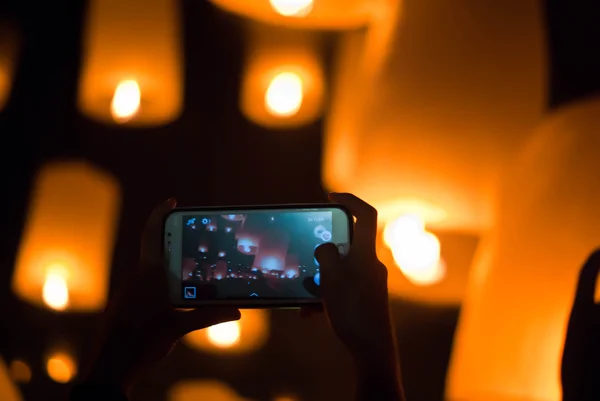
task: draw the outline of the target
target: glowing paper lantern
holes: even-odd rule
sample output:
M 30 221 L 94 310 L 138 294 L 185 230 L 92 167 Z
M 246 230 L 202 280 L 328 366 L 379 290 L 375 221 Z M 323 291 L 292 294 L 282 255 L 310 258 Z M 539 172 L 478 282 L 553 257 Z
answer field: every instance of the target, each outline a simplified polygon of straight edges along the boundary
M 8 370 L 2 358 L 0 356 L 0 393 L 4 401 L 22 401 L 23 399 L 19 390 L 15 383 L 11 379 L 9 375 Z
M 433 230 L 429 232 L 421 231 L 420 237 L 425 234 L 435 246 L 431 247 L 422 247 L 418 246 L 411 248 L 404 245 L 396 246 L 386 244 L 384 238 L 385 229 L 378 234 L 377 249 L 377 254 L 380 259 L 388 268 L 388 285 L 392 296 L 422 303 L 436 305 L 460 305 L 467 291 L 467 278 L 480 242 L 480 235 L 450 231 Z M 436 253 L 439 248 L 439 258 L 437 263 L 422 263 L 435 258 Z M 402 263 L 407 257 L 409 262 L 408 266 Z M 408 255 L 402 255 L 402 251 L 406 251 Z M 412 237 L 408 243 L 413 242 Z
M 239 396 L 230 386 L 222 382 L 211 380 L 195 380 L 193 381 L 186 381 L 178 382 L 169 389 L 168 394 L 168 401 L 208 400 L 215 401 L 249 401 Z
M 180 23 L 177 4 L 169 0 L 92 0 L 89 5 L 84 44 L 84 54 L 78 101 L 80 110 L 90 118 L 104 123 L 126 123 L 133 126 L 154 126 L 168 123 L 178 118 L 182 109 L 183 87 Z
M 286 258 L 285 264 L 284 275 L 287 278 L 294 278 L 298 277 L 300 272 L 299 269 L 299 265 L 298 256 L 294 254 L 288 254 Z
M 242 111 L 247 118 L 257 124 L 272 128 L 283 128 L 309 124 L 318 118 L 322 110 L 324 91 L 324 78 L 318 50 L 319 46 L 315 36 L 309 33 L 275 30 L 271 27 L 258 26 L 254 24 L 248 36 L 249 44 L 240 100 Z
M 217 347 L 222 348 L 227 348 L 239 343 L 241 334 L 240 324 L 237 320 L 232 322 L 227 322 L 215 325 L 207 328 L 207 335 L 210 343 Z
M 351 32 L 344 34 L 338 56 L 331 106 L 325 128 L 323 180 L 328 190 L 355 193 L 376 207 L 384 224 L 403 214 L 418 214 L 431 229 L 478 233 L 492 226 L 497 174 L 540 117 L 544 106 L 545 60 L 541 9 L 538 3 L 513 0 L 501 4 L 460 1 L 432 3 L 419 1 L 405 2 L 403 7 L 389 3 L 390 11 L 379 14 L 365 32 Z
M 49 377 L 56 382 L 61 383 L 68 383 L 77 375 L 77 365 L 72 355 L 64 350 L 59 352 L 54 352 L 48 355 L 46 362 L 46 369 Z
M 233 322 L 228 322 L 190 333 L 184 337 L 184 342 L 189 346 L 203 351 L 210 352 L 246 353 L 258 350 L 265 344 L 268 339 L 269 333 L 269 323 L 267 311 L 263 310 L 246 309 L 241 311 L 241 320 Z
M 255 0 L 251 1 L 241 0 L 211 0 L 211 2 L 224 10 L 267 23 L 297 28 L 326 29 L 344 29 L 357 28 L 365 25 L 371 15 L 380 9 L 381 0 Z
M 117 182 L 110 176 L 83 162 L 58 162 L 44 166 L 37 176 L 27 219 L 20 246 L 12 284 L 13 291 L 22 299 L 36 305 L 45 305 L 55 310 L 98 311 L 106 305 L 111 262 L 120 200 L 120 190 Z
M 396 264 L 410 281 L 418 285 L 429 285 L 434 284 L 442 280 L 445 274 L 445 268 L 443 263 L 440 258 L 440 241 L 435 235 L 425 230 L 425 224 L 418 216 L 412 215 L 405 215 L 389 223 L 386 227 L 384 233 L 384 241 L 391 250 L 394 260 Z
M 17 53 L 19 41 L 15 27 L 10 23 L 6 21 L 0 20 L 0 111 L 3 109 L 9 97 L 11 91 L 16 63 L 18 54 Z
M 235 237 L 237 240 L 237 250 L 242 253 L 248 255 L 255 255 L 258 249 L 260 242 L 260 236 L 256 230 L 250 230 L 246 228 L 242 228 L 236 232 Z
M 226 278 L 227 274 L 227 262 L 223 260 L 220 260 L 216 263 L 214 271 L 213 276 L 215 279 L 220 280 Z
M 455 341 L 447 387 L 449 400 L 535 400 L 552 401 L 561 399 L 559 382 L 560 362 L 565 330 L 580 269 L 588 255 L 600 245 L 600 194 L 598 183 L 600 136 L 600 97 L 558 111 L 547 119 L 523 149 L 506 178 L 504 191 L 498 212 L 498 223 L 482 247 L 473 270 Z
M 274 229 L 265 231 L 261 239 L 260 245 L 254 261 L 254 266 L 258 267 L 263 273 L 267 273 L 273 270 L 283 272 L 285 267 L 288 247 L 289 245 L 289 234 L 280 230 Z
M 232 221 L 239 222 L 237 221 L 242 221 L 245 219 L 245 215 L 243 214 L 230 214 L 228 215 L 222 215 L 221 217 L 227 220 Z
M 17 383 L 30 383 L 32 374 L 30 366 L 23 360 L 16 359 L 12 361 L 9 367 L 11 378 Z

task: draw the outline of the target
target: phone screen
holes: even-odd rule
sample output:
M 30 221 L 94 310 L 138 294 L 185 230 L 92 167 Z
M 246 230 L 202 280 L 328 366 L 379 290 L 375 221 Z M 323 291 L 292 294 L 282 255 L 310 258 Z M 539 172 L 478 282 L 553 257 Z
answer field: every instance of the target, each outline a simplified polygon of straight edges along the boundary
M 341 253 L 345 253 L 349 246 L 349 220 L 342 210 L 334 208 L 324 209 L 282 209 L 179 212 L 174 218 L 180 219 L 181 236 L 180 270 L 181 274 L 181 295 L 183 301 L 201 300 L 272 299 L 304 299 L 317 297 L 314 290 L 320 285 L 319 263 L 314 256 L 315 249 L 323 243 L 332 242 L 337 244 Z

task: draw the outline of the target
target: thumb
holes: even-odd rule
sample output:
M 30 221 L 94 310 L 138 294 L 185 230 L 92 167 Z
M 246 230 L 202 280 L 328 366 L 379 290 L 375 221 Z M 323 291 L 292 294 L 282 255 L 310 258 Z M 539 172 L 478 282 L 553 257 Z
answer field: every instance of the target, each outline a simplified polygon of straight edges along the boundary
M 319 246 L 315 251 L 315 257 L 319 264 L 321 272 L 326 276 L 335 276 L 339 270 L 340 265 L 341 261 L 341 257 L 337 248 L 334 243 L 326 243 Z
M 239 320 L 241 318 L 241 314 L 239 310 L 235 308 L 224 307 L 198 308 L 188 311 L 176 310 L 177 326 L 179 335 L 182 336 L 190 332 L 206 328 L 210 326 L 226 322 Z

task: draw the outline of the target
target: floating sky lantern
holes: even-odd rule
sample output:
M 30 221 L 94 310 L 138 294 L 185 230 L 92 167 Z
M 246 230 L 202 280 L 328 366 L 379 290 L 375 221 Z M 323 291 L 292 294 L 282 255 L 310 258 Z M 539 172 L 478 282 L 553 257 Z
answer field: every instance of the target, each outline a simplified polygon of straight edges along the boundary
M 84 162 L 73 161 L 52 163 L 42 167 L 37 176 L 32 194 L 28 215 L 19 250 L 12 282 L 13 291 L 21 298 L 36 305 L 48 307 L 57 311 L 99 311 L 106 305 L 111 264 L 120 204 L 120 187 L 113 177 Z
M 182 110 L 183 100 L 183 76 L 181 30 L 181 21 L 177 4 L 169 0 L 92 0 L 89 4 L 84 36 L 82 72 L 80 80 L 78 102 L 80 110 L 90 118 L 104 123 L 137 126 L 154 126 L 166 124 L 178 118 Z
M 431 268 L 429 276 L 440 280 L 428 290 L 420 290 L 421 285 L 391 273 L 390 286 L 393 294 L 423 299 L 436 298 L 436 293 L 445 294 L 443 302 L 459 303 L 465 292 L 469 267 L 443 257 L 446 247 L 441 237 L 464 243 L 460 260 L 466 262 L 473 258 L 476 241 L 495 224 L 495 208 L 501 172 L 510 162 L 511 157 L 527 138 L 545 108 L 545 43 L 541 4 L 513 1 L 500 8 L 489 5 L 469 9 L 469 13 L 461 13 L 461 24 L 454 19 L 459 6 L 452 2 L 442 2 L 435 7 L 423 2 L 389 4 L 389 12 L 379 14 L 366 31 L 343 33 L 336 63 L 330 109 L 325 126 L 323 165 L 323 183 L 329 191 L 353 193 L 378 208 L 381 227 L 405 215 L 415 215 L 425 223 L 428 231 L 439 238 L 444 264 Z M 419 247 L 437 248 L 436 240 L 430 235 L 421 235 Z M 403 254 L 382 250 L 380 254 L 389 266 Z M 479 63 L 484 53 L 486 62 Z M 445 277 L 438 273 L 445 269 Z M 386 248 L 380 237 L 381 248 Z
M 366 25 L 371 15 L 381 9 L 382 0 L 255 0 L 251 1 L 239 0 L 211 0 L 212 3 L 227 11 L 239 14 L 245 17 L 258 20 L 266 23 L 297 28 L 324 29 L 349 29 L 356 28 Z
M 587 258 L 600 244 L 600 192 L 594 183 L 598 182 L 600 138 L 600 98 L 596 97 L 562 108 L 547 117 L 519 153 L 506 177 L 502 200 L 499 204 L 497 225 L 486 239 L 480 251 L 471 277 L 456 336 L 447 388 L 447 399 L 473 401 L 496 399 L 509 400 L 560 400 L 560 363 L 565 330 L 573 300 L 580 269 Z
M 271 128 L 286 128 L 308 124 L 315 121 L 321 115 L 325 92 L 324 78 L 320 58 L 320 44 L 317 36 L 310 33 L 273 29 L 275 28 L 254 24 L 249 28 L 248 41 L 248 49 L 246 53 L 246 65 L 242 84 L 241 109 L 245 116 L 254 123 Z
M 269 333 L 269 321 L 267 311 L 258 309 L 243 309 L 241 312 L 241 319 L 238 321 L 225 323 L 213 326 L 211 328 L 195 331 L 189 334 L 184 337 L 184 343 L 199 350 L 212 353 L 247 353 L 255 351 L 259 349 L 265 344 L 268 339 Z

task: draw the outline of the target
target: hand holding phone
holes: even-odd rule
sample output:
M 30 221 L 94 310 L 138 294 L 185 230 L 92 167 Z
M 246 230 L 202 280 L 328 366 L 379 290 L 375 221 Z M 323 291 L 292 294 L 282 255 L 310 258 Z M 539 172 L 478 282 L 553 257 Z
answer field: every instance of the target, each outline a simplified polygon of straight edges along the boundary
M 165 222 L 164 245 L 168 272 L 170 297 L 174 305 L 181 307 L 193 307 L 201 305 L 230 305 L 240 307 L 290 307 L 319 303 L 320 299 L 304 285 L 308 278 L 317 285 L 321 284 L 319 264 L 314 255 L 315 249 L 325 243 L 334 243 L 342 254 L 348 253 L 352 232 L 352 216 L 343 206 L 331 204 L 315 205 L 291 205 L 174 209 Z

